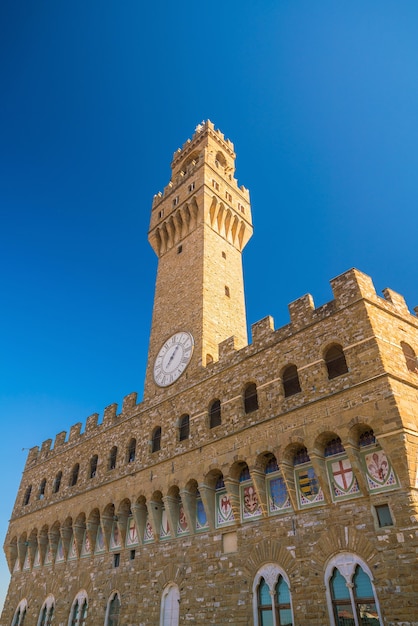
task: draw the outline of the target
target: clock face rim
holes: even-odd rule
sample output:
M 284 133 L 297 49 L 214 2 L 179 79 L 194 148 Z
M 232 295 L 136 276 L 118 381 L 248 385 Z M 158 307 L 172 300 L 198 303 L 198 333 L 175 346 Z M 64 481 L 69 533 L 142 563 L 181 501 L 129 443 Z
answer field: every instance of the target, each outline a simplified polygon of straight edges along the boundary
M 165 340 L 155 358 L 153 368 L 153 376 L 155 384 L 159 387 L 164 388 L 168 387 L 175 383 L 181 376 L 187 368 L 191 360 L 194 349 L 194 339 L 192 334 L 187 331 L 177 331 Z M 190 340 L 190 345 L 184 350 L 184 346 Z

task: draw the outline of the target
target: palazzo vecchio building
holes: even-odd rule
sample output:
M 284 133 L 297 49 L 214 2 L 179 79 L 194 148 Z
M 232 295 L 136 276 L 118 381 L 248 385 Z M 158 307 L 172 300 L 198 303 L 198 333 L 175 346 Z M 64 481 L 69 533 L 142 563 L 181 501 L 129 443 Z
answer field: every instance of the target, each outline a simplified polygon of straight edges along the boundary
M 418 318 L 409 311 L 402 296 L 388 288 L 379 297 L 370 278 L 354 268 L 330 281 L 334 299 L 317 309 L 310 294 L 289 304 L 290 323 L 276 330 L 271 316 L 254 324 L 248 344 L 241 253 L 253 233 L 249 191 L 236 183 L 234 145 L 208 121 L 198 126 L 192 138 L 173 155 L 171 182 L 153 200 L 148 240 L 159 259 L 144 394 L 139 403 L 135 393 L 126 396 L 121 407 L 107 406 L 100 421 L 96 415 L 30 450 L 4 545 L 12 577 L 0 626 L 177 626 L 181 624 L 251 626 L 418 626 Z

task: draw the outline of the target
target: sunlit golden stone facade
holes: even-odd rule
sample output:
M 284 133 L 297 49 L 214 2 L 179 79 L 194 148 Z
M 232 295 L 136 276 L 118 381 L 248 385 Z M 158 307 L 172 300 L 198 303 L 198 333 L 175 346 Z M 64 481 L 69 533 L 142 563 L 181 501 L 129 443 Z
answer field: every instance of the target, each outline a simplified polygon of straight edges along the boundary
M 408 311 L 404 299 L 389 288 L 379 298 L 369 277 L 353 269 L 332 280 L 333 300 L 316 309 L 309 294 L 289 305 L 290 323 L 276 330 L 270 316 L 253 325 L 251 344 L 247 342 L 241 254 L 252 233 L 249 193 L 234 180 L 234 146 L 208 121 L 198 126 L 192 138 L 173 155 L 171 182 L 153 201 L 149 239 L 159 260 L 144 396 L 138 404 L 136 394 L 127 395 L 119 412 L 115 404 L 88 418 L 83 430 L 81 423 L 30 450 L 4 545 L 12 577 L 1 621 L 2 626 L 61 624 L 153 625 L 202 624 L 325 626 L 418 625 L 417 551 L 418 547 L 418 367 L 418 319 Z

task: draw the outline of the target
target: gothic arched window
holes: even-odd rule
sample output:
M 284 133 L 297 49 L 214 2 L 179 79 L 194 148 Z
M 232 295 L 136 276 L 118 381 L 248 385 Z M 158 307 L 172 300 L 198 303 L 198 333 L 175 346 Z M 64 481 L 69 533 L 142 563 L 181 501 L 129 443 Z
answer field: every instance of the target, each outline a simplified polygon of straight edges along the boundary
M 327 599 L 332 626 L 345 626 L 346 624 L 380 626 L 384 623 L 381 620 L 380 613 L 372 581 L 371 571 L 359 558 L 352 554 L 346 553 L 340 553 L 330 561 L 325 572 Z
M 179 622 L 180 593 L 177 585 L 171 582 L 164 590 L 162 596 L 161 603 L 160 626 L 178 626 Z
M 27 603 L 26 598 L 19 603 L 19 604 L 14 615 L 13 620 L 11 626 L 24 626 L 27 608 Z
M 69 621 L 68 626 L 86 626 L 86 621 L 88 609 L 88 600 L 87 595 L 85 591 L 81 591 L 76 597 L 72 606 L 70 617 Z
M 118 626 L 119 622 L 120 612 L 120 608 L 121 606 L 119 594 L 115 591 L 110 598 L 108 604 L 106 614 L 105 626 Z
M 275 564 L 270 563 L 263 566 L 258 572 L 254 580 L 253 589 L 253 612 L 254 626 L 293 626 L 293 621 L 291 599 L 289 584 L 287 577 L 281 568 Z
M 51 626 L 53 622 L 54 613 L 55 609 L 55 603 L 54 596 L 49 595 L 45 601 L 42 607 L 39 618 L 37 626 Z

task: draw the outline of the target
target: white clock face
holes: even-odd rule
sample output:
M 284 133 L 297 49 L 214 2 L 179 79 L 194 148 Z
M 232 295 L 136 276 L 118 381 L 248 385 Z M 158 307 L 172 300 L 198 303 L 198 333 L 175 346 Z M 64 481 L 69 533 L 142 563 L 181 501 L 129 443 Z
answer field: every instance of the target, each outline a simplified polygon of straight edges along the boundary
M 176 381 L 183 374 L 191 359 L 194 346 L 194 341 L 192 335 L 187 332 L 181 331 L 171 336 L 164 344 L 161 348 L 155 360 L 153 372 L 155 383 L 161 387 L 167 387 Z

